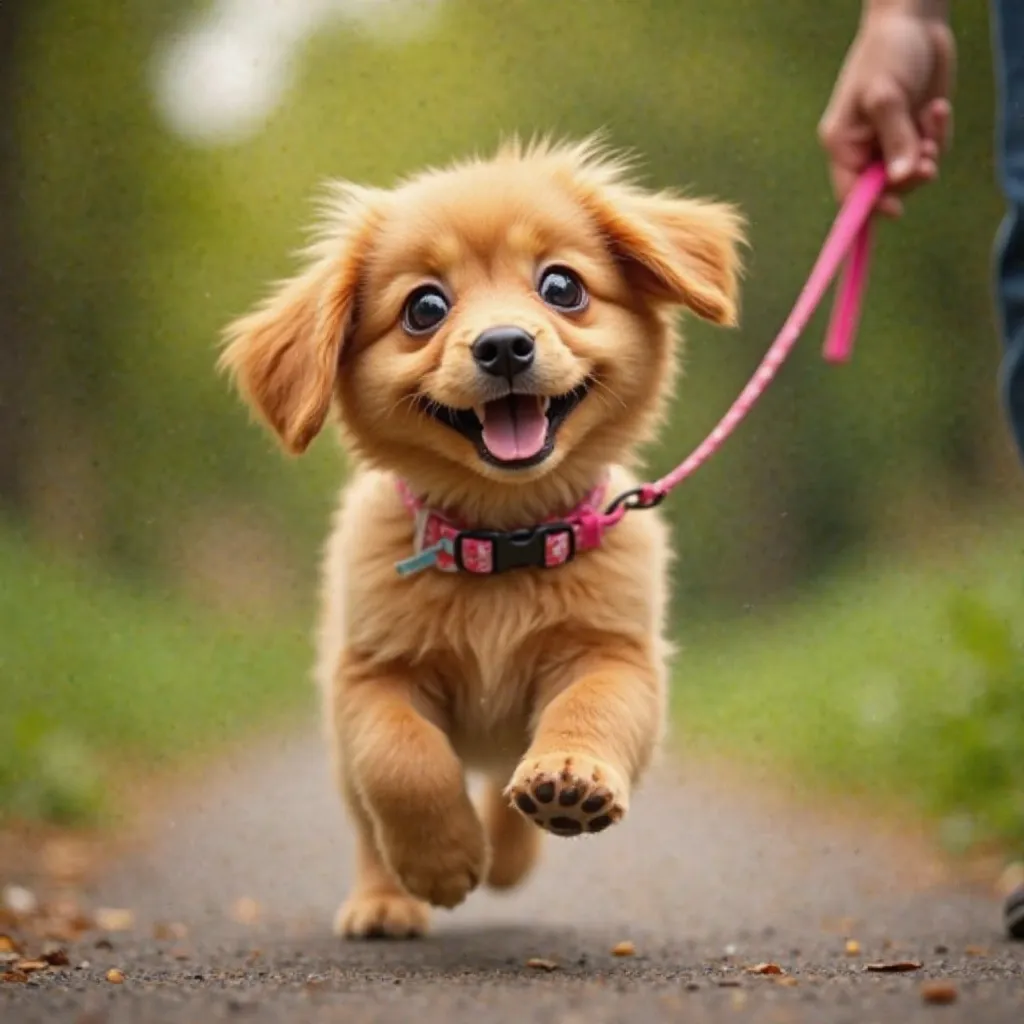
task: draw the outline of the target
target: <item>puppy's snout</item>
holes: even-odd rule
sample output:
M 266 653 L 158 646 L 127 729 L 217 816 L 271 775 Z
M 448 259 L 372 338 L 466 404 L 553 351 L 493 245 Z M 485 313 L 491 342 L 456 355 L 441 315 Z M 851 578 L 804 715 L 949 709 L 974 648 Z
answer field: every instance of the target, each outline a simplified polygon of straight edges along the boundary
M 520 328 L 509 326 L 500 326 L 487 329 L 478 336 L 471 349 L 474 360 L 483 371 L 494 376 L 511 379 L 529 369 L 533 365 L 535 354 L 535 342 L 533 336 Z

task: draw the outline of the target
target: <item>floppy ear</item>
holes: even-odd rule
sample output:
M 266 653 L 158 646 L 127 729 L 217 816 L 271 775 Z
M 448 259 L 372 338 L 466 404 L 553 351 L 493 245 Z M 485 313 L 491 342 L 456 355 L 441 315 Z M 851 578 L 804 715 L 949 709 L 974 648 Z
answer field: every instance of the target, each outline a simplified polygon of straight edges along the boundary
M 343 342 L 353 324 L 361 270 L 368 249 L 373 219 L 369 191 L 339 184 L 324 207 L 325 217 L 314 243 L 306 250 L 307 266 L 294 277 L 278 284 L 271 295 L 251 312 L 230 324 L 224 331 L 225 348 L 219 360 L 219 367 L 227 371 L 247 403 L 265 420 L 291 455 L 304 452 L 323 426 L 331 404 Z
M 685 306 L 703 318 L 719 325 L 734 326 L 738 323 L 738 293 L 741 270 L 740 247 L 745 244 L 744 221 L 738 210 L 729 204 L 676 196 L 666 192 L 648 194 L 626 184 L 602 184 L 588 191 L 583 200 L 606 237 L 612 252 L 622 263 L 631 283 L 657 301 Z

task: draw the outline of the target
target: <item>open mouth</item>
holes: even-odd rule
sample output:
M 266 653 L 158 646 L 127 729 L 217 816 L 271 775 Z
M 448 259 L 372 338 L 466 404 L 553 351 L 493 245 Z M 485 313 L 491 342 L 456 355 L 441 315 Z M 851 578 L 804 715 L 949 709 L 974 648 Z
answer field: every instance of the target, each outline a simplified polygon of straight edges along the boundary
M 551 398 L 537 395 L 511 394 L 472 409 L 456 409 L 431 401 L 424 401 L 424 408 L 437 421 L 453 429 L 472 442 L 483 460 L 493 465 L 508 469 L 521 469 L 539 465 L 552 454 L 558 429 L 589 392 L 590 382 L 584 381 L 570 392 Z

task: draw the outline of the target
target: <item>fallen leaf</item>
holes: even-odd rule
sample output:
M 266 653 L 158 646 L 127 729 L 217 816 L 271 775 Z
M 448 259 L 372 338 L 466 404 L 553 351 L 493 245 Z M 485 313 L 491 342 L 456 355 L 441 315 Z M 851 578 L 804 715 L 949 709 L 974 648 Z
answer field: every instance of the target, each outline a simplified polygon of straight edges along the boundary
M 858 956 L 862 953 L 862 948 L 859 942 L 854 939 L 848 939 L 845 944 L 845 954 L 848 956 Z
M 0 953 L 21 953 L 21 948 L 12 937 L 6 934 L 0 934 Z
M 905 960 L 901 961 L 878 962 L 865 965 L 865 970 L 871 972 L 891 973 L 908 972 L 920 969 L 923 963 L 916 961 Z
M 126 978 L 123 972 L 117 969 L 111 969 L 106 972 L 105 979 L 112 984 L 122 984 Z
M 95 920 L 90 916 L 84 912 L 80 912 L 71 916 L 67 922 L 69 926 L 79 931 L 87 931 L 92 930 L 95 926 Z
M 746 968 L 746 973 L 758 975 L 782 975 L 786 973 L 782 967 L 775 963 L 765 962 Z
M 528 968 L 546 971 L 549 972 L 557 970 L 559 965 L 554 961 L 546 959 L 534 957 L 527 960 L 526 965 Z
M 920 992 L 923 1002 L 934 1005 L 948 1005 L 954 1003 L 958 998 L 958 990 L 952 982 L 944 981 L 930 981 L 922 984 Z
M 51 966 L 65 966 L 69 965 L 69 958 L 67 952 L 62 948 L 58 947 L 44 952 L 41 957 Z
M 5 983 L 26 983 L 29 979 L 29 975 L 24 972 L 16 970 L 10 970 L 0 974 L 0 982 Z
M 257 922 L 261 914 L 261 908 L 258 902 L 248 897 L 244 897 L 237 900 L 233 905 L 231 911 L 231 915 L 236 922 L 244 924 L 253 924 Z
M 95 920 L 97 927 L 104 931 L 129 931 L 135 926 L 135 916 L 132 910 L 117 908 L 101 908 L 96 911 Z
M 38 959 L 24 959 L 17 962 L 15 970 L 29 973 L 46 970 L 49 965 L 46 960 Z
M 22 886 L 10 884 L 4 887 L 2 895 L 2 903 L 10 912 L 17 916 L 24 917 L 33 914 L 38 908 L 38 900 L 32 891 Z
M 634 943 L 628 940 L 617 943 L 611 950 L 612 955 L 618 957 L 630 957 L 636 955 L 636 949 Z

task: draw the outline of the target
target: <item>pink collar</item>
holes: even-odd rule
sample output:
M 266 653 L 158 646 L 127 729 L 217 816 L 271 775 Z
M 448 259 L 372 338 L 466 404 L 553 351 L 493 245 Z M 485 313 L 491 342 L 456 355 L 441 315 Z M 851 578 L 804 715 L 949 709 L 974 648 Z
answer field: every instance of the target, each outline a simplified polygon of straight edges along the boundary
M 400 575 L 409 575 L 435 565 L 444 571 L 462 570 L 477 574 L 491 574 L 522 567 L 555 567 L 571 561 L 578 551 L 599 547 L 606 530 L 618 523 L 630 509 L 652 509 L 717 451 L 769 385 L 794 346 L 836 275 L 841 273 L 837 297 L 826 336 L 823 357 L 833 364 L 849 360 L 867 277 L 871 238 L 871 216 L 887 182 L 883 163 L 870 165 L 852 190 L 834 222 L 812 271 L 790 315 L 749 382 L 707 438 L 677 467 L 658 480 L 619 494 L 602 513 L 598 508 L 604 493 L 603 486 L 588 495 L 584 502 L 563 519 L 514 531 L 464 530 L 422 505 L 401 481 L 399 486 L 404 502 L 416 518 L 416 553 L 396 566 Z
M 563 517 L 548 519 L 537 525 L 511 530 L 470 529 L 458 524 L 444 514 L 425 505 L 404 480 L 397 480 L 400 498 L 415 519 L 414 554 L 396 565 L 400 575 L 410 575 L 432 566 L 444 572 L 463 571 L 478 575 L 496 574 L 515 568 L 552 568 L 570 562 L 578 552 L 599 547 L 603 539 L 606 517 L 598 510 L 608 488 L 605 481 L 589 492 L 579 504 Z

